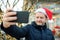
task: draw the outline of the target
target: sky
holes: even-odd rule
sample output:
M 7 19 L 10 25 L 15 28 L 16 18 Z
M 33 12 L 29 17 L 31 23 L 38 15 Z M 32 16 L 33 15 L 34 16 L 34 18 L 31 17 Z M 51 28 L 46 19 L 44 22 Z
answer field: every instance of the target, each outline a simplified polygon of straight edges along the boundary
M 6 2 L 7 2 L 7 0 L 3 0 L 3 4 L 1 0 L 0 1 L 1 5 L 2 3 L 1 10 L 4 12 L 7 10 L 5 9 L 9 9 L 9 8 L 15 11 L 22 11 L 23 1 L 24 0 L 19 0 L 19 2 L 15 5 L 16 6 L 12 8 L 14 0 L 8 0 L 10 5 L 10 8 Z M 17 0 L 14 2 L 16 3 L 17 1 Z M 7 8 L 6 7 L 6 3 L 7 4 Z

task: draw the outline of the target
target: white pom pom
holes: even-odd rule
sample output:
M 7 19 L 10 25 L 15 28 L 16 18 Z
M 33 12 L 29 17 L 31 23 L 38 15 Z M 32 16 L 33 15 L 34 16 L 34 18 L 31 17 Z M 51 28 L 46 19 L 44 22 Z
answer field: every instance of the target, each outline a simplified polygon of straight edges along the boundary
M 48 20 L 48 23 L 53 23 L 53 20 Z

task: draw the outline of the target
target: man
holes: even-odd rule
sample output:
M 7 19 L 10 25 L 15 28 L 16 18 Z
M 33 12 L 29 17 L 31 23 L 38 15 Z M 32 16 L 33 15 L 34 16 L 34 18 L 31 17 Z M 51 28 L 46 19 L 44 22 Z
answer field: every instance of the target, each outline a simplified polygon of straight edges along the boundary
M 35 13 L 35 21 L 30 24 L 25 26 L 26 27 L 20 28 L 15 25 L 17 23 L 13 22 L 9 22 L 17 19 L 17 17 L 11 17 L 9 16 L 16 15 L 16 12 L 7 12 L 9 11 L 8 9 L 6 13 L 3 17 L 3 23 L 1 25 L 2 30 L 6 31 L 5 32 L 13 37 L 14 37 L 18 39 L 24 37 L 25 37 L 25 40 L 54 40 L 54 37 L 51 31 L 51 30 L 48 29 L 46 23 L 48 21 L 48 17 L 51 21 L 52 14 L 53 13 L 49 10 L 45 8 L 40 8 L 36 10 Z M 49 16 L 50 16 L 50 17 L 49 18 Z

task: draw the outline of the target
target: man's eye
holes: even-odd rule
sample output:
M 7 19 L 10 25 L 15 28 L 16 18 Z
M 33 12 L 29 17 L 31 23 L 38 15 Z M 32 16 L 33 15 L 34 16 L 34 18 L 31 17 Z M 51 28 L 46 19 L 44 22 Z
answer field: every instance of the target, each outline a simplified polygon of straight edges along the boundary
M 39 17 L 42 19 L 43 19 L 43 17 Z
M 38 18 L 40 17 L 35 17 Z

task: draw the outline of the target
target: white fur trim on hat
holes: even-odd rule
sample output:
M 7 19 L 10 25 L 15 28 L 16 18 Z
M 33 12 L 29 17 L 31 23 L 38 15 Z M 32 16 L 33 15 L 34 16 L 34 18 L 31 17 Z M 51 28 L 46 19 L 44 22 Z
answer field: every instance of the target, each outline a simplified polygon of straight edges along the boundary
M 40 12 L 46 15 L 47 15 L 45 10 L 42 8 L 38 8 L 40 9 L 36 9 L 35 12 L 35 13 L 39 13 Z

